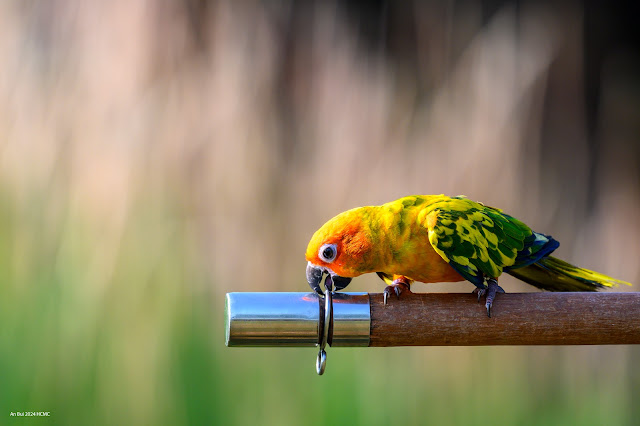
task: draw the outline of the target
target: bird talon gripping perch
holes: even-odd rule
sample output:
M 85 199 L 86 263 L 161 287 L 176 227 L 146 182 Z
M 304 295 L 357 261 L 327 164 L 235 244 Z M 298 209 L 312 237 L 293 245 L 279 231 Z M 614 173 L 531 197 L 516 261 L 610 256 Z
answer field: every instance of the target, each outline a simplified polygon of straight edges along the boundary
M 384 292 L 385 305 L 392 291 L 398 296 L 414 280 L 426 283 L 468 281 L 478 286 L 478 298 L 485 296 L 487 315 L 490 316 L 496 293 L 504 292 L 495 281 L 504 271 L 545 291 L 591 291 L 629 283 L 567 263 L 550 255 L 560 244 L 550 236 L 535 232 L 519 220 L 499 210 L 468 199 L 463 196 L 451 197 L 440 195 L 417 195 L 402 198 L 380 206 L 367 206 L 346 211 L 329 220 L 311 238 L 306 253 L 308 283 L 313 290 L 321 294 L 320 287 L 322 276 L 326 273 L 337 290 L 345 288 L 353 277 L 375 271 L 388 285 Z M 492 277 L 484 290 L 485 277 Z
M 411 293 L 410 288 L 411 281 L 405 277 L 400 277 L 393 280 L 391 284 L 384 289 L 383 296 L 384 305 L 387 305 L 388 298 L 393 292 L 398 299 L 400 299 L 400 295 L 404 292 L 405 293 Z M 386 277 L 382 277 L 383 280 L 386 280 Z
M 497 280 L 493 278 L 487 278 L 487 289 L 476 289 L 478 296 L 478 303 L 482 296 L 486 296 L 485 299 L 486 302 L 485 305 L 487 311 L 487 315 L 490 319 L 491 313 L 492 305 L 497 293 L 505 293 L 504 289 L 497 284 Z

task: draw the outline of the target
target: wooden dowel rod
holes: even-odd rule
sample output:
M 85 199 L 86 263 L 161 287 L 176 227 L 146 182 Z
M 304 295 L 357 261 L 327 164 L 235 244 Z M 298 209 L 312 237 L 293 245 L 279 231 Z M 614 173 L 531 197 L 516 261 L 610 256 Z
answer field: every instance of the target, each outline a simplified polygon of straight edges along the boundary
M 383 306 L 383 294 L 370 294 L 371 312 L 371 327 L 370 346 L 433 346 L 437 345 L 454 346 L 483 345 L 592 345 L 615 344 L 640 344 L 640 292 L 612 293 L 557 293 L 545 292 L 541 293 L 516 293 L 498 294 L 493 304 L 492 317 L 487 317 L 483 298 L 479 304 L 474 294 L 426 293 L 402 294 L 399 300 L 394 296 Z

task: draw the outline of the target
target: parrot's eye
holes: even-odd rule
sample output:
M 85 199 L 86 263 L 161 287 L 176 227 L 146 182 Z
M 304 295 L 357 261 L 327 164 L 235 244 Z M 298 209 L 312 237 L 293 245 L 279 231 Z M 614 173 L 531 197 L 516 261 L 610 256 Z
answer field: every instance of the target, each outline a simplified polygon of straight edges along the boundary
M 320 248 L 319 253 L 319 257 L 325 262 L 329 263 L 335 260 L 337 253 L 337 248 L 335 244 L 325 244 Z

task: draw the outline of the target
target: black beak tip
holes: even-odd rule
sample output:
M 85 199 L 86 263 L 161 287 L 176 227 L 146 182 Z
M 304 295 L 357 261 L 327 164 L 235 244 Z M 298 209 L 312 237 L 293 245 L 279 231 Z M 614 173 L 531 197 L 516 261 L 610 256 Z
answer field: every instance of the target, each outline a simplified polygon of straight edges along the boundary
M 320 295 L 324 295 L 321 286 L 322 279 L 325 272 L 325 270 L 310 263 L 306 267 L 306 275 L 310 288 Z M 352 279 L 352 278 L 343 277 L 336 275 L 329 275 L 325 282 L 325 287 L 330 291 L 334 290 L 337 291 L 341 290 L 348 286 Z
M 323 295 L 322 288 L 321 290 L 320 284 L 322 280 L 323 274 L 323 270 L 315 266 L 308 264 L 306 270 L 306 275 L 310 288 L 320 295 Z

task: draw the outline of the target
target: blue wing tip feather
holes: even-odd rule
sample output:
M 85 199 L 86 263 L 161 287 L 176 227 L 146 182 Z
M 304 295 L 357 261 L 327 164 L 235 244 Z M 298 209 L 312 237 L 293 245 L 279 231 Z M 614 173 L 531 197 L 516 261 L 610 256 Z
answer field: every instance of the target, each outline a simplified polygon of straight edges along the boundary
M 510 267 L 505 269 L 505 271 L 525 267 L 537 262 L 541 259 L 547 256 L 559 247 L 559 242 L 552 237 L 548 235 L 533 232 L 530 236 L 526 238 L 524 242 L 525 244 L 524 248 L 519 252 L 514 264 Z

